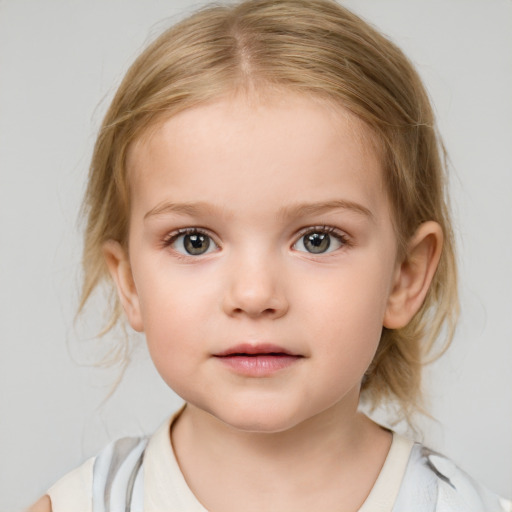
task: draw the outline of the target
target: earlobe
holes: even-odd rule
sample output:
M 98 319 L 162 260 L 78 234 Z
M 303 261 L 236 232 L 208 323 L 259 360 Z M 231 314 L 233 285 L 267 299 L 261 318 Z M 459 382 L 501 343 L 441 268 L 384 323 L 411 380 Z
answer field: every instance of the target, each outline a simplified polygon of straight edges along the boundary
M 139 332 L 143 332 L 143 325 L 139 300 L 132 274 L 131 267 L 127 253 L 118 241 L 110 240 L 103 244 L 103 252 L 107 266 L 117 288 L 118 296 L 129 322 L 133 329 Z
M 426 296 L 439 262 L 443 241 L 443 234 L 441 226 L 437 222 L 429 221 L 419 226 L 409 243 L 407 253 L 402 262 L 397 265 L 396 271 L 383 322 L 384 327 L 391 329 L 398 329 L 407 325 L 422 305 Z

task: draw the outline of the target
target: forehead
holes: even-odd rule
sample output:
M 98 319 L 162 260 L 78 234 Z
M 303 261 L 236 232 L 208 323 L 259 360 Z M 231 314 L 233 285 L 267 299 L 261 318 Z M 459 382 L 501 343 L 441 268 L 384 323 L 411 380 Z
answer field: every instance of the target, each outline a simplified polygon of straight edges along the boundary
M 377 200 L 384 188 L 379 152 L 371 131 L 361 120 L 344 108 L 320 99 L 282 93 L 267 96 L 238 94 L 182 111 L 157 125 L 130 148 L 128 159 L 128 174 L 133 201 L 137 201 L 141 191 L 152 188 L 154 197 L 183 192 L 191 195 L 190 199 L 221 200 L 217 189 L 215 198 L 211 194 L 217 185 L 226 198 L 236 202 L 237 190 L 262 191 L 262 180 L 266 184 L 263 191 L 269 197 L 280 194 L 284 202 L 285 197 L 310 195 L 313 200 L 330 190 L 350 193 L 369 203 Z

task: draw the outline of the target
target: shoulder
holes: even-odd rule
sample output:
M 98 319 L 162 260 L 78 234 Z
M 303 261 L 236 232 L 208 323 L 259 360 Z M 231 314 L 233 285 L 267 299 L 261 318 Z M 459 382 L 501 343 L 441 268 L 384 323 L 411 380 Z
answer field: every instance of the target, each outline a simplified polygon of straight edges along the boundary
M 396 502 L 392 512 L 404 512 L 412 510 L 419 512 L 512 512 L 512 503 L 500 497 L 473 479 L 448 458 L 420 444 L 416 443 L 413 447 Z
M 50 499 L 48 495 L 45 495 L 25 511 L 28 512 L 52 512 L 52 505 Z
M 66 510 L 73 510 L 86 512 L 90 512 L 92 509 L 91 495 L 92 496 L 93 471 L 94 463 L 96 458 L 93 457 L 58 480 L 47 492 L 53 512 L 58 512 Z
M 48 491 L 49 502 L 51 502 L 50 508 L 30 509 L 30 512 L 67 512 L 71 510 L 78 512 L 92 512 L 95 501 L 104 500 L 104 496 L 110 496 L 116 494 L 126 495 L 126 489 L 133 485 L 136 476 L 141 468 L 144 450 L 147 443 L 147 438 L 136 437 L 132 438 L 123 438 L 109 444 L 95 457 L 90 458 L 86 462 L 57 481 Z M 37 505 L 46 503 L 44 497 Z

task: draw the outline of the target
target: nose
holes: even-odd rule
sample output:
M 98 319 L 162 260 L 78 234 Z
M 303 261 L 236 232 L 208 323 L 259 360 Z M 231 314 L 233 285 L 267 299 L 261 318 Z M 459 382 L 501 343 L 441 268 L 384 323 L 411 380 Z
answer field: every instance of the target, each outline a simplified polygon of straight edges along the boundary
M 284 276 L 275 260 L 270 262 L 268 258 L 254 257 L 233 261 L 230 267 L 228 283 L 223 302 L 224 312 L 230 316 L 245 316 L 253 318 L 264 317 L 275 319 L 283 316 L 288 311 L 289 306 L 284 287 Z

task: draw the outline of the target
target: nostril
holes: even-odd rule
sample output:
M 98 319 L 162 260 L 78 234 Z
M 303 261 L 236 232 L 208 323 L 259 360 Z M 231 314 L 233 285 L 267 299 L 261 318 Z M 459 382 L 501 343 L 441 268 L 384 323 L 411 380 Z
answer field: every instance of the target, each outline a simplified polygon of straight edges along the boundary
M 273 308 L 266 308 L 262 310 L 256 309 L 246 308 L 242 308 L 238 307 L 233 310 L 233 313 L 238 314 L 247 314 L 250 316 L 261 316 L 259 315 L 268 316 L 273 315 L 277 313 L 277 310 Z

